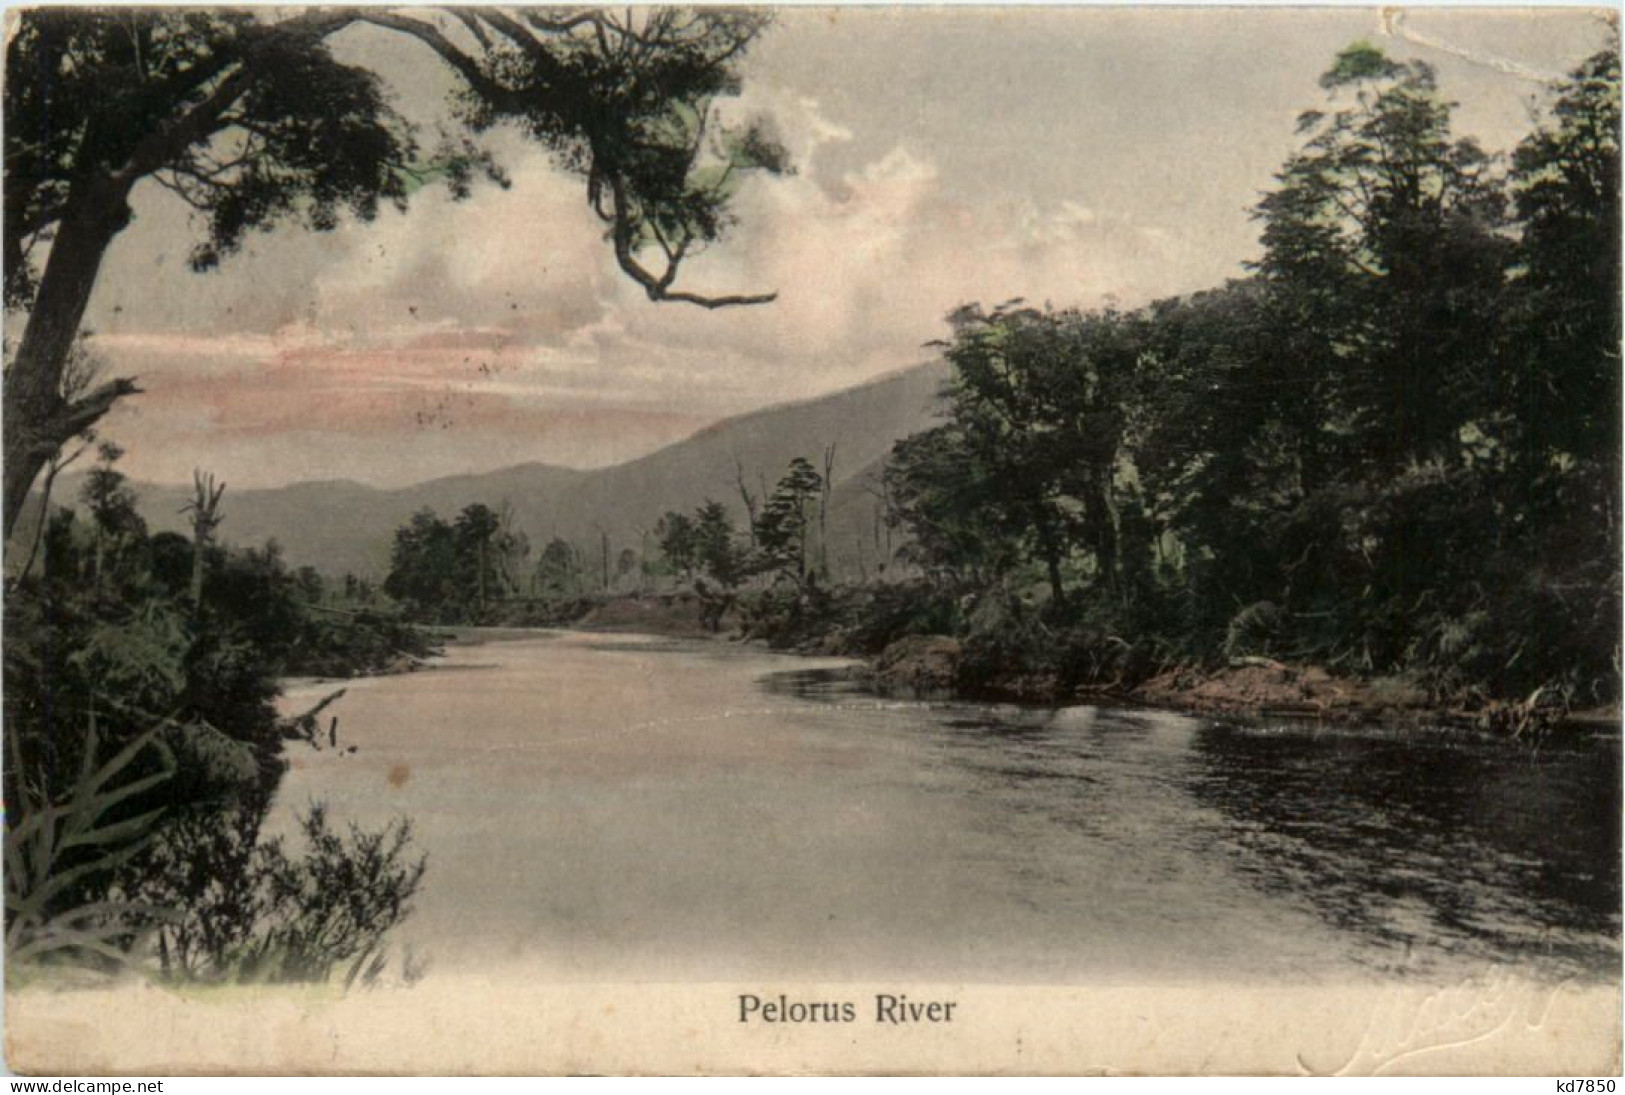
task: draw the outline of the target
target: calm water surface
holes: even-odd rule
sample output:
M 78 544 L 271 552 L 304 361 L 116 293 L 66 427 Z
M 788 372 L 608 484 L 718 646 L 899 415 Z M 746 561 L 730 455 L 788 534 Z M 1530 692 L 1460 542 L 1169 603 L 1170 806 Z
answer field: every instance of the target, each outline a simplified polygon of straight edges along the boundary
M 1392 732 L 1230 726 L 1163 712 L 1082 707 L 1056 709 L 879 700 L 845 682 L 840 662 L 778 656 L 724 644 L 677 644 L 637 637 L 557 633 L 453 650 L 430 672 L 356 682 L 339 705 L 341 752 L 297 750 L 279 802 L 279 824 L 314 799 L 367 826 L 409 815 L 430 865 L 415 914 L 397 936 L 437 972 L 610 980 L 885 979 L 1103 983 L 1261 978 L 1313 983 L 1400 977 L 1450 981 L 1508 966 L 1529 977 L 1616 978 L 1620 930 L 1619 740 L 1533 750 L 1503 743 Z M 336 686 L 298 685 L 288 696 L 293 709 Z

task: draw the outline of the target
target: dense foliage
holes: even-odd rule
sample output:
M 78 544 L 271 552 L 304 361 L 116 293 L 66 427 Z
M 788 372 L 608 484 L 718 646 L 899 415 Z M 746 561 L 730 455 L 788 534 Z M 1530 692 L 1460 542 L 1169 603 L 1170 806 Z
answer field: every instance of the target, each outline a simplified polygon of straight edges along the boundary
M 415 514 L 410 523 L 397 531 L 391 555 L 391 569 L 383 590 L 421 620 L 448 623 L 486 623 L 493 604 L 521 590 L 522 567 L 530 549 L 526 536 L 514 529 L 510 510 L 477 503 L 465 507 L 453 522 L 447 522 L 427 509 Z
M 117 464 L 118 448 L 104 444 L 99 464 L 83 481 L 84 516 L 59 506 L 40 531 L 40 543 L 8 590 L 5 619 L 6 931 L 12 968 L 65 959 L 115 965 L 151 962 L 170 976 L 324 977 L 340 964 L 375 976 L 383 933 L 403 914 L 422 874 L 399 825 L 381 834 L 335 831 L 319 808 L 305 820 L 303 854 L 261 838 L 291 738 L 319 742 L 313 726 L 278 717 L 278 678 L 292 673 L 366 673 L 429 652 L 422 634 L 371 606 L 336 603 L 315 573 L 287 569 L 275 544 L 239 551 L 213 542 L 223 487 L 207 490 L 197 538 L 149 533 Z M 307 880 L 315 873 L 356 877 L 350 923 L 336 932 L 330 888 Z
M 1451 111 L 1426 64 L 1394 62 L 1362 43 L 1345 51 L 1322 80 L 1331 104 L 1300 119 L 1304 143 L 1257 209 L 1264 251 L 1252 278 L 1129 313 L 968 307 L 953 313 L 945 354 L 954 368 L 944 425 L 898 444 L 887 473 L 913 558 L 944 597 L 1031 607 L 1002 613 L 998 634 L 963 623 L 975 645 L 1003 645 L 994 661 L 1043 665 L 1071 680 L 1143 674 L 1169 662 L 1253 655 L 1321 663 L 1354 674 L 1409 674 L 1449 701 L 1500 698 L 1592 705 L 1619 697 L 1619 73 L 1616 53 L 1598 54 L 1571 77 L 1547 122 L 1517 148 L 1509 168 L 1451 131 Z M 1033 571 L 1040 573 L 1048 596 L 1034 596 Z
M 412 620 L 426 623 L 555 627 L 573 622 L 609 596 L 653 592 L 662 585 L 689 585 L 702 604 L 701 617 L 707 629 L 718 631 L 725 616 L 744 607 L 739 594 L 745 585 L 787 586 L 797 599 L 829 576 L 819 525 L 827 509 L 826 478 L 798 457 L 747 528 L 737 529 L 725 504 L 708 499 L 691 514 L 669 511 L 655 523 L 648 558 L 629 546 L 615 552 L 606 533 L 592 552 L 560 537 L 552 538 L 532 563 L 528 537 L 516 528 L 510 506 L 466 505 L 453 522 L 425 509 L 395 531 L 389 574 L 382 587 Z

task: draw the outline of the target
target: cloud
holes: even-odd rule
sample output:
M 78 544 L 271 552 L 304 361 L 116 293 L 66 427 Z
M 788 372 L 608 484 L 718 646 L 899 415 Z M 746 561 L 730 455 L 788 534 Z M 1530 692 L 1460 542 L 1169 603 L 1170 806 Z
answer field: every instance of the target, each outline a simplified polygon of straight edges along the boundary
M 421 191 L 406 214 L 386 210 L 372 224 L 348 224 L 316 243 L 291 229 L 266 237 L 214 279 L 207 307 L 189 313 L 177 281 L 153 289 L 162 322 L 141 324 L 133 288 L 109 298 L 130 302 L 98 344 L 122 370 L 141 372 L 148 394 L 111 424 L 126 435 L 135 474 L 178 479 L 194 464 L 262 452 L 244 468 L 220 468 L 240 482 L 274 482 L 308 473 L 312 452 L 353 453 L 346 475 L 394 483 L 427 467 L 462 471 L 531 459 L 580 464 L 629 459 L 722 415 L 832 391 L 923 360 L 948 311 L 960 303 L 1025 297 L 1064 304 L 1133 303 L 1159 292 L 1178 253 L 1178 237 L 1076 192 L 1047 205 L 995 191 L 968 198 L 929 152 L 904 138 L 841 171 L 828 166 L 833 149 L 849 164 L 854 131 L 810 97 L 762 82 L 729 109 L 736 120 L 767 113 L 798 167 L 789 177 L 751 179 L 736 196 L 737 226 L 725 241 L 686 263 L 679 284 L 701 292 L 779 291 L 773 305 L 713 312 L 675 304 L 654 305 L 618 270 L 578 180 L 558 170 L 545 152 L 509 134 L 494 139 L 514 182 L 507 191 L 486 185 L 464 203 L 436 190 Z M 383 459 L 391 440 L 414 451 L 413 460 Z
M 974 204 L 952 195 L 931 156 L 904 143 L 826 186 L 809 169 L 788 180 L 759 180 L 740 195 L 741 236 L 733 245 L 696 262 L 684 272 L 691 285 L 706 288 L 776 289 L 780 298 L 771 307 L 718 314 L 642 309 L 615 312 L 614 329 L 630 348 L 672 355 L 712 356 L 781 396 L 809 394 L 912 363 L 926 355 L 921 345 L 943 333 L 942 317 L 958 303 L 1023 296 L 1085 305 L 1149 299 L 1165 282 L 1172 237 L 1159 226 L 1092 208 L 1081 196 L 1044 209 L 1024 200 Z

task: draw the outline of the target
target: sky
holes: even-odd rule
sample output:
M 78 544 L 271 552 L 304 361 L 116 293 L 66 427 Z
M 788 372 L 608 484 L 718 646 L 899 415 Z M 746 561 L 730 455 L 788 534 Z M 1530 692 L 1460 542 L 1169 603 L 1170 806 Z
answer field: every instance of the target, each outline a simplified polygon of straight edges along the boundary
M 204 467 L 239 489 L 338 477 L 386 487 L 532 461 L 591 468 L 638 457 L 732 414 L 838 390 L 929 359 L 956 305 L 1021 298 L 1063 306 L 1136 305 L 1240 277 L 1258 249 L 1252 210 L 1293 148 L 1296 115 L 1326 102 L 1316 82 L 1339 49 L 1358 39 L 1435 64 L 1444 94 L 1457 101 L 1456 129 L 1497 150 L 1511 149 L 1550 96 L 1541 80 L 1570 70 L 1615 34 L 1598 12 L 1572 9 L 1414 10 L 1384 19 L 1375 9 L 800 9 L 785 9 L 748 58 L 732 118 L 767 117 L 797 166 L 793 176 L 751 180 L 736 197 L 739 222 L 724 242 L 685 266 L 679 286 L 720 292 L 777 290 L 773 305 L 712 311 L 651 301 L 618 271 L 578 181 L 511 132 L 488 140 L 513 180 L 509 190 L 485 186 L 460 204 L 438 189 L 418 192 L 407 211 L 317 234 L 286 227 L 256 237 L 217 272 L 193 274 L 185 259 L 199 232 L 178 200 L 154 184 L 137 190 L 134 222 L 111 248 L 86 319 L 109 375 L 137 375 L 144 390 L 107 418 L 102 433 L 127 448 L 123 468 L 137 479 L 180 483 Z M 403 114 L 431 127 L 452 80 L 425 52 L 361 29 L 335 47 L 383 72 Z

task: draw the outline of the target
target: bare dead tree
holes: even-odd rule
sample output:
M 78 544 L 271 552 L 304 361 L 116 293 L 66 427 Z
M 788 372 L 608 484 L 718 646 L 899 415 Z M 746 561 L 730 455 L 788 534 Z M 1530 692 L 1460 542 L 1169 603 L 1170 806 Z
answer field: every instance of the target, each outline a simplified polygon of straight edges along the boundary
M 511 500 L 504 497 L 497 508 L 498 528 L 496 539 L 498 576 L 503 588 L 503 597 L 522 594 L 519 576 L 524 571 L 531 549 L 528 537 L 518 526 L 517 519 Z
M 823 478 L 821 489 L 819 520 L 820 565 L 824 577 L 828 579 L 830 575 L 827 521 L 830 500 L 832 495 L 832 483 L 836 457 L 836 443 L 831 443 L 823 450 Z
M 750 492 L 746 483 L 741 460 L 736 451 L 733 455 L 736 472 L 736 482 L 739 493 L 748 515 L 747 532 L 753 549 L 757 544 L 756 528 L 758 497 Z
M 49 522 L 52 492 L 57 476 L 86 453 L 96 441 L 95 429 L 87 427 L 79 435 L 83 440 L 82 445 L 65 457 L 62 450 L 53 453 L 46 466 L 42 485 L 39 518 L 28 556 L 18 575 L 19 582 L 29 574 L 37 556 L 45 530 Z M 63 398 L 71 403 L 82 397 L 105 367 L 103 359 L 91 351 L 82 337 L 71 350 L 63 372 L 61 387 Z
M 874 543 L 877 556 L 877 571 L 883 575 L 893 555 L 892 535 L 893 521 L 893 506 L 889 483 L 884 474 L 869 476 L 862 484 L 863 490 L 876 500 L 873 529 Z M 884 549 L 881 543 L 884 536 Z
M 60 452 L 54 455 L 47 466 L 42 484 L 39 522 L 35 530 L 28 556 L 18 575 L 19 582 L 29 574 L 37 556 L 50 516 L 51 497 L 55 481 L 59 474 L 86 453 L 95 442 L 94 432 L 90 432 L 84 442 L 70 454 L 64 457 Z
M 201 609 L 206 550 L 213 541 L 214 530 L 224 521 L 224 515 L 219 512 L 219 505 L 227 486 L 222 482 L 217 485 L 213 473 L 194 470 L 194 496 L 179 512 L 189 514 L 193 537 L 193 562 L 190 589 L 190 598 L 195 612 Z

